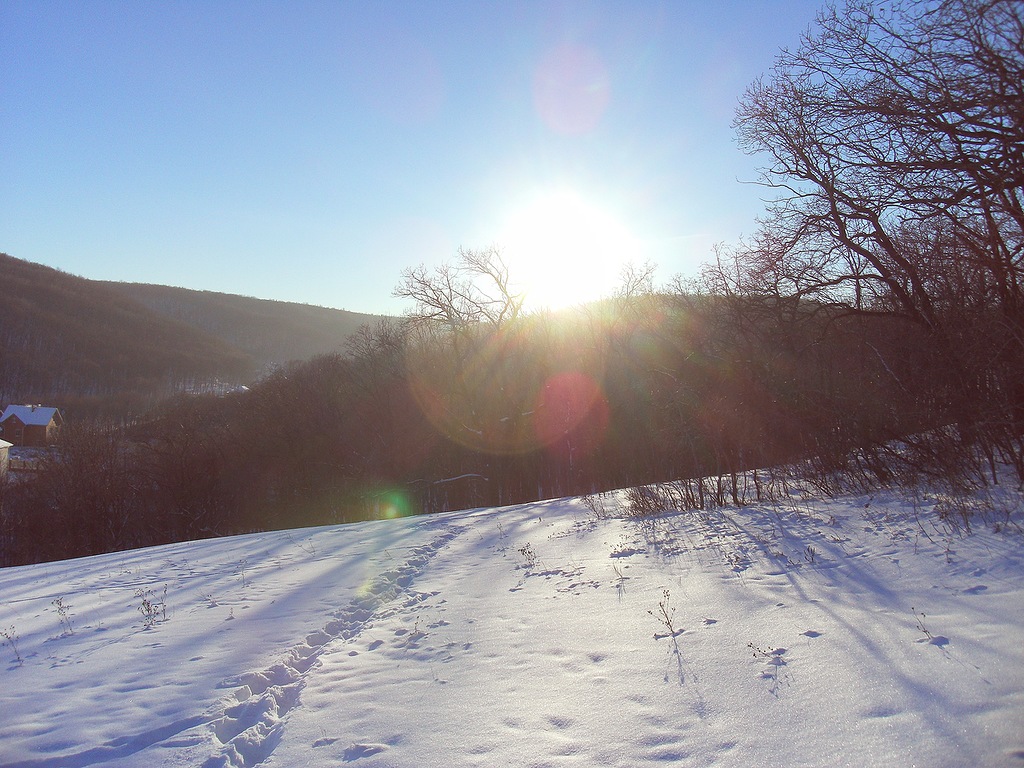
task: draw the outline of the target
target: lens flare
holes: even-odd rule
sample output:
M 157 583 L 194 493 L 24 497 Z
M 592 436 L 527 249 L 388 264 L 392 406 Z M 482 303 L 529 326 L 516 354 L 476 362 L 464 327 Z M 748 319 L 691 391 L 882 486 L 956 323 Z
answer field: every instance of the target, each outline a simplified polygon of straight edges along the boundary
M 378 519 L 391 519 L 410 516 L 414 511 L 411 497 L 407 492 L 397 488 L 384 488 L 367 494 L 374 517 Z
M 562 316 L 527 315 L 503 327 L 470 327 L 456 330 L 421 327 L 405 349 L 405 381 L 420 413 L 431 424 L 437 435 L 478 453 L 510 456 L 536 452 L 561 440 L 577 455 L 584 439 L 595 446 L 604 440 L 610 420 L 610 411 L 603 384 L 610 350 L 607 341 L 593 337 L 594 316 L 570 313 Z
M 540 394 L 534 418 L 534 427 L 539 443 L 558 453 L 570 450 L 582 450 L 587 453 L 591 452 L 604 438 L 609 423 L 609 407 L 601 388 L 590 376 L 578 371 L 569 371 L 554 375 L 548 380 Z

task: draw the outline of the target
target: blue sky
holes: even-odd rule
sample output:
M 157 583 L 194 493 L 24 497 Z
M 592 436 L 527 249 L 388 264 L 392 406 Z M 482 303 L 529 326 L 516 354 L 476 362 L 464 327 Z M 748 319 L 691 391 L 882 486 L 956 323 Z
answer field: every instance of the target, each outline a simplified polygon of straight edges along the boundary
M 403 267 L 440 264 L 462 247 L 506 246 L 508 265 L 538 292 L 542 281 L 575 300 L 606 291 L 625 262 L 655 262 L 661 278 L 695 273 L 715 242 L 733 242 L 753 229 L 765 190 L 739 182 L 756 178 L 757 160 L 739 152 L 729 123 L 742 90 L 812 23 L 819 3 L 796 0 L 709 2 L 339 2 L 0 2 L 0 251 L 88 278 L 158 283 L 373 312 L 399 312 L 404 306 L 390 296 Z

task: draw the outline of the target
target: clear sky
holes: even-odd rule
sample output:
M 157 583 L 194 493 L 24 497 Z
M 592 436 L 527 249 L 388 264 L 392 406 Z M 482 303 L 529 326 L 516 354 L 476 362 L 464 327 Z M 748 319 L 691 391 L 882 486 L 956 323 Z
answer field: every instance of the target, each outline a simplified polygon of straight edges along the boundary
M 371 312 L 399 313 L 404 306 L 390 296 L 403 267 L 440 264 L 463 247 L 503 246 L 511 269 L 541 304 L 611 292 L 624 263 L 655 262 L 661 278 L 695 273 L 715 242 L 733 242 L 752 231 L 765 190 L 740 182 L 756 179 L 757 160 L 739 152 L 730 125 L 737 100 L 751 80 L 768 71 L 780 47 L 795 45 L 821 3 L 816 0 L 677 0 L 673 2 L 201 2 L 0 1 L 0 251 L 89 278 L 166 284 Z

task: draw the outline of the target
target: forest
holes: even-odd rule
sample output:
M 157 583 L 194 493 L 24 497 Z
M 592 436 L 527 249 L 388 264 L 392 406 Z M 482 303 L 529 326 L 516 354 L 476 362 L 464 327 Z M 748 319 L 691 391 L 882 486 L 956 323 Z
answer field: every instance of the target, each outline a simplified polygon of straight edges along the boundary
M 881 9 L 857 2 L 823 11 L 815 28 L 742 96 L 734 124 L 741 148 L 766 160 L 761 181 L 771 197 L 756 233 L 746 241 L 719 248 L 701 274 L 655 286 L 651 266 L 628 267 L 615 297 L 563 312 L 528 312 L 498 248 L 464 249 L 447 265 L 406 269 L 394 292 L 409 303 L 407 317 L 365 325 L 342 351 L 282 366 L 244 391 L 221 396 L 179 395 L 129 423 L 75 422 L 32 478 L 0 485 L 0 566 L 57 559 L 178 540 L 516 502 L 685 480 L 683 502 L 696 507 L 764 499 L 794 471 L 812 479 L 822 491 L 937 483 L 955 496 L 997 481 L 996 466 L 1009 465 L 1017 482 L 1024 482 L 1024 20 L 1019 3 L 999 0 L 949 0 Z

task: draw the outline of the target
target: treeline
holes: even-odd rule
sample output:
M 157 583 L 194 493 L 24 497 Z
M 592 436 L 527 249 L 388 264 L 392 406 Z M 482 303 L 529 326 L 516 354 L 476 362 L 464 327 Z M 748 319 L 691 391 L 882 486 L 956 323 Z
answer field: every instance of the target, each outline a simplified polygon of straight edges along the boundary
M 840 317 L 808 305 L 796 326 L 777 314 L 752 316 L 750 307 L 736 300 L 682 293 L 644 292 L 563 314 L 521 315 L 503 322 L 447 325 L 413 320 L 365 327 L 344 355 L 325 356 L 279 370 L 244 393 L 176 398 L 133 429 L 72 427 L 33 477 L 5 486 L 0 527 L 4 564 L 54 559 L 184 539 L 526 501 L 710 474 L 733 473 L 814 456 L 834 470 L 856 449 L 880 447 L 895 438 L 942 425 L 944 414 L 934 405 L 946 397 L 941 358 L 915 326 L 888 318 Z

